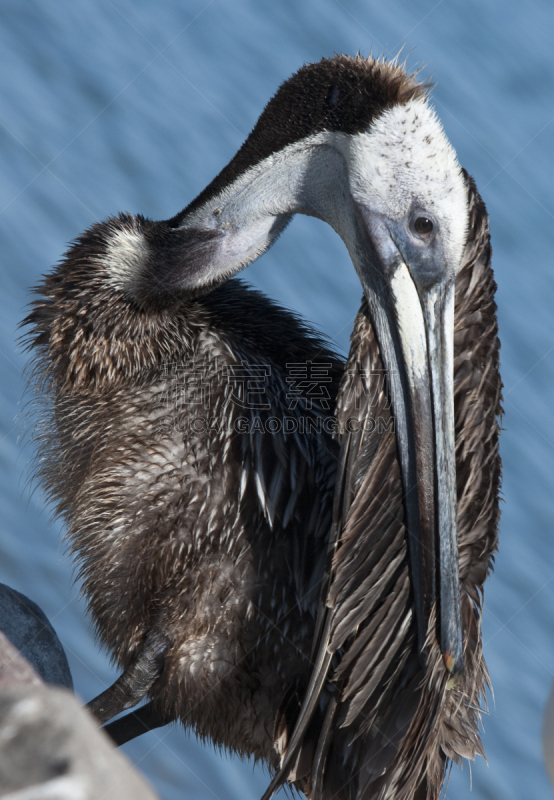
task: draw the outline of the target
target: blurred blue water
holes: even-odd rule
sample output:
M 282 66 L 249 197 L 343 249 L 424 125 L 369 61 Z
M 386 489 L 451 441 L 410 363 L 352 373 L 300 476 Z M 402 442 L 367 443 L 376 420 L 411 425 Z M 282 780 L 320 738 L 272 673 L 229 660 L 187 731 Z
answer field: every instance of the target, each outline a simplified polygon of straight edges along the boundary
M 0 318 L 0 471 L 0 578 L 37 601 L 53 622 L 67 650 L 77 689 L 86 700 L 104 688 L 114 675 L 103 653 L 98 652 L 63 549 L 59 524 L 50 521 L 39 491 L 30 496 L 24 481 L 31 450 L 18 439 L 25 425 L 15 419 L 23 389 L 24 354 L 15 339 L 31 285 L 59 258 L 67 242 L 94 221 L 121 209 L 166 219 L 187 204 L 235 153 L 279 83 L 304 63 L 338 52 L 393 55 L 404 45 L 410 67 L 434 73 L 434 104 L 463 164 L 475 177 L 490 212 L 498 290 L 506 416 L 502 442 L 505 502 L 496 572 L 487 585 L 484 624 L 485 651 L 495 690 L 483 734 L 489 765 L 481 760 L 471 766 L 474 798 L 546 798 L 552 796 L 541 759 L 540 721 L 554 672 L 554 552 L 552 533 L 554 514 L 554 413 L 551 398 L 554 374 L 552 190 L 554 111 L 552 38 L 554 7 L 548 0 L 487 4 L 473 0 L 316 1 L 224 0 L 150 3 L 145 0 L 59 0 L 55 3 L 3 1 L 0 34 L 1 149 L 0 222 L 2 241 L 2 314 Z M 251 282 L 312 321 L 345 349 L 361 291 L 343 244 L 330 229 L 314 220 L 298 217 L 274 248 L 244 274 Z M 165 799 L 257 798 L 267 778 L 260 769 L 215 752 L 175 728 L 131 743 L 126 749 Z M 468 796 L 468 767 L 454 771 L 446 794 L 452 800 Z

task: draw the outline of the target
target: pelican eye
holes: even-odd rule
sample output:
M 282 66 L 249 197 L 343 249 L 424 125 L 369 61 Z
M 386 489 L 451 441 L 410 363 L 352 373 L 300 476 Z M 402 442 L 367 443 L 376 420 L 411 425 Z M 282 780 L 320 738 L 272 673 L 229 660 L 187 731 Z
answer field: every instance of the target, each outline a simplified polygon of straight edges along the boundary
M 415 232 L 422 236 L 428 236 L 433 230 L 433 223 L 428 217 L 417 217 L 414 223 L 414 228 Z

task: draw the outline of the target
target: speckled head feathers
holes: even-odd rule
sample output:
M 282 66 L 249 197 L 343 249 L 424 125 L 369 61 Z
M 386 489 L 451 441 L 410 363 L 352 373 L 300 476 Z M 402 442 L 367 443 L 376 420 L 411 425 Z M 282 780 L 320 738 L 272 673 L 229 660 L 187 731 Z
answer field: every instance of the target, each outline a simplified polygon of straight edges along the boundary
M 430 85 L 418 83 L 414 76 L 409 75 L 398 65 L 378 60 L 340 55 L 304 66 L 281 86 L 267 105 L 249 137 L 233 159 L 207 188 L 172 221 L 177 226 L 183 217 L 203 204 L 255 164 L 289 145 L 323 131 L 353 134 L 364 131 L 380 113 L 398 104 L 403 104 L 414 98 L 425 98 Z

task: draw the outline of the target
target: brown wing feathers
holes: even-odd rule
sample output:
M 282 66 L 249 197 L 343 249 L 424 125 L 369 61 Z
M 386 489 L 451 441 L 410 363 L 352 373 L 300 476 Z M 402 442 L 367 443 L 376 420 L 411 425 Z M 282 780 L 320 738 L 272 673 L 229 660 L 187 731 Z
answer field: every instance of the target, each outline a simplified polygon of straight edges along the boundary
M 483 582 L 491 566 L 497 539 L 500 464 L 498 442 L 501 390 L 495 301 L 486 210 L 471 178 L 467 176 L 470 212 L 470 233 L 456 287 L 455 348 L 455 406 L 459 552 L 462 587 L 462 611 L 465 637 L 466 669 L 458 684 L 450 689 L 431 621 L 429 635 L 429 661 L 424 673 L 419 662 L 413 612 L 400 471 L 386 386 L 369 383 L 383 373 L 379 352 L 364 302 L 355 322 L 349 359 L 337 401 L 337 416 L 342 432 L 342 464 L 334 507 L 340 509 L 329 588 L 325 602 L 327 617 L 320 636 L 317 687 L 324 685 L 323 673 L 337 654 L 327 677 L 333 693 L 324 722 L 319 726 L 312 776 L 306 789 L 313 800 L 335 796 L 368 800 L 372 798 L 438 798 L 449 758 L 456 762 L 483 752 L 479 736 L 479 704 L 489 680 L 481 650 L 480 603 Z M 365 420 L 366 432 L 358 430 Z

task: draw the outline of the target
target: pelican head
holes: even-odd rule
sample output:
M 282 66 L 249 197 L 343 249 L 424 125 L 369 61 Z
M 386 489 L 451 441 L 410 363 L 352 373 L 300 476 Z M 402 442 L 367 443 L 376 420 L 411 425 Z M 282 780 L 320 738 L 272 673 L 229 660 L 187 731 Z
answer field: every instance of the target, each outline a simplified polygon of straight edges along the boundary
M 108 282 L 144 303 L 170 304 L 176 296 L 205 294 L 266 251 L 297 212 L 327 221 L 344 240 L 363 287 L 389 379 L 403 483 L 418 636 L 423 659 L 433 607 L 437 605 L 438 637 L 447 670 L 455 675 L 464 668 L 457 552 L 453 374 L 454 281 L 461 264 L 468 222 L 467 188 L 455 154 L 427 98 L 427 90 L 396 65 L 358 58 L 337 57 L 304 67 L 280 87 L 239 152 L 208 187 L 183 212 L 166 222 L 116 220 L 104 262 Z

